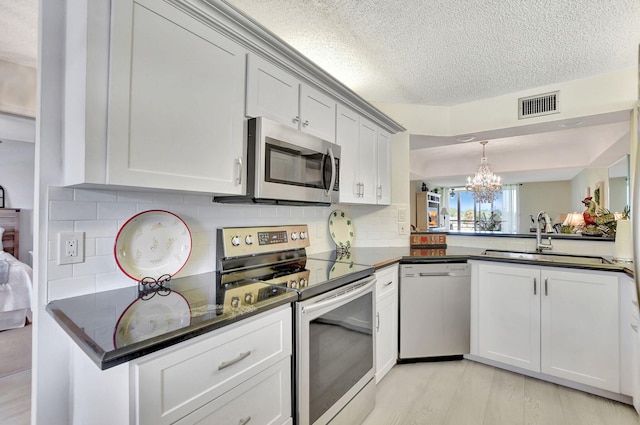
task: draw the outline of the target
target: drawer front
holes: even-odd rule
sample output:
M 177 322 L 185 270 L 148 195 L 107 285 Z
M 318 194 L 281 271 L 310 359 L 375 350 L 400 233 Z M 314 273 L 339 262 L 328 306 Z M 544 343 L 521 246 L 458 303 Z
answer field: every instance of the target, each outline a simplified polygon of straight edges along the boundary
M 281 360 L 290 356 L 292 352 L 292 338 L 291 309 L 287 308 L 276 312 L 256 316 L 230 329 L 224 329 L 187 346 L 166 353 L 160 352 L 150 360 L 134 364 L 134 380 L 137 387 L 136 395 L 138 399 L 138 424 L 170 424 L 201 407 L 247 379 Z
M 292 411 L 291 406 L 291 358 L 286 358 L 238 386 L 179 421 L 175 425 L 252 424 L 279 425 L 291 422 Z
M 397 290 L 398 284 L 398 265 L 396 264 L 389 267 L 381 269 L 376 271 L 375 274 L 377 280 L 376 285 L 376 298 L 380 298 L 384 296 Z

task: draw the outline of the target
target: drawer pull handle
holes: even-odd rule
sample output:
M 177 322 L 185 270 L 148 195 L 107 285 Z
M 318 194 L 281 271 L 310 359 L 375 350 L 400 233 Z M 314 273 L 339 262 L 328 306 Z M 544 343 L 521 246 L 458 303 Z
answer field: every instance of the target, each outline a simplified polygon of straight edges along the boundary
M 379 312 L 377 312 L 376 315 L 376 332 L 379 332 L 380 323 L 380 319 Z
M 235 364 L 246 358 L 251 354 L 251 350 L 243 353 L 240 353 L 237 357 L 231 360 L 220 363 L 218 367 L 218 370 L 222 370 Z
M 249 416 L 245 418 L 241 418 L 238 424 L 239 425 L 246 425 L 251 420 L 251 416 Z
M 536 295 L 537 295 L 537 279 L 535 278 L 533 279 L 534 283 L 534 289 L 533 294 Z
M 390 285 L 394 282 L 392 281 L 390 281 L 385 284 L 384 285 L 385 287 Z
M 548 278 L 545 278 L 544 285 L 545 283 L 545 296 L 548 296 Z

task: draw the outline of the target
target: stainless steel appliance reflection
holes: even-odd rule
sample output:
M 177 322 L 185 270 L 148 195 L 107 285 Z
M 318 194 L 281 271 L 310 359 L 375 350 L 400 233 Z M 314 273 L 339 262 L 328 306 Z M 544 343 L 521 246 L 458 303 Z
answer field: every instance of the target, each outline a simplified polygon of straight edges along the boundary
M 229 298 L 223 302 L 231 307 L 249 305 L 261 295 L 251 285 L 264 284 L 297 291 L 299 296 L 295 306 L 295 366 L 294 376 L 296 424 L 303 425 L 346 424 L 353 425 L 361 423 L 375 405 L 374 359 L 374 291 L 375 285 L 374 268 L 349 262 L 343 264 L 334 251 L 308 256 L 305 248 L 310 245 L 307 225 L 288 226 L 223 228 L 218 230 L 218 256 L 219 284 L 225 286 Z M 237 290 L 229 290 L 229 285 L 237 285 Z

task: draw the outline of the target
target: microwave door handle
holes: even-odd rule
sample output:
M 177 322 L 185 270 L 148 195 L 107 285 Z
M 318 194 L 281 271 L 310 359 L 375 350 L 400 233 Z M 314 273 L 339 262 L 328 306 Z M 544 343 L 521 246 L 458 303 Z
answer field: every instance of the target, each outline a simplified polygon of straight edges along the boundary
M 328 155 L 330 156 L 331 160 L 331 164 L 332 170 L 330 182 L 326 195 L 330 197 L 332 191 L 335 184 L 336 176 L 336 171 L 335 158 L 331 147 L 329 147 L 328 150 Z

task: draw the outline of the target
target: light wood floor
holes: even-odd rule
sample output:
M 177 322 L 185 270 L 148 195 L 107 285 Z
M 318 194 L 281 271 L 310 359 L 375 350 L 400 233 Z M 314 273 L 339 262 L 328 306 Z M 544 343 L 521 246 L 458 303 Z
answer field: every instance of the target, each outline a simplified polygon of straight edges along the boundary
M 470 361 L 463 361 L 419 363 L 396 365 L 378 385 L 376 395 L 376 406 L 363 425 L 640 425 L 640 418 L 631 406 L 588 394 L 582 392 Z
M 30 425 L 31 391 L 31 325 L 23 328 L 1 331 L 0 336 L 0 380 L 0 425 Z

